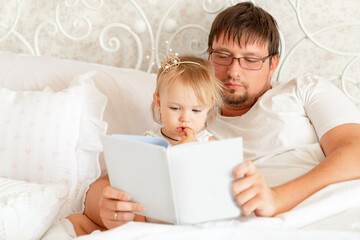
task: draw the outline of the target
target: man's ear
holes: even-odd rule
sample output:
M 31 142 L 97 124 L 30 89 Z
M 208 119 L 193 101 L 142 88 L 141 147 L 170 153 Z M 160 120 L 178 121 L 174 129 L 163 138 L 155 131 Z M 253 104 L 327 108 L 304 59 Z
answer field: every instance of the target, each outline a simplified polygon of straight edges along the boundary
M 153 96 L 153 100 L 156 106 L 158 112 L 160 112 L 160 99 L 158 94 L 154 93 Z
M 278 66 L 279 62 L 279 56 L 277 55 L 275 55 L 271 57 L 270 72 L 270 79 L 271 79 L 273 74 Z

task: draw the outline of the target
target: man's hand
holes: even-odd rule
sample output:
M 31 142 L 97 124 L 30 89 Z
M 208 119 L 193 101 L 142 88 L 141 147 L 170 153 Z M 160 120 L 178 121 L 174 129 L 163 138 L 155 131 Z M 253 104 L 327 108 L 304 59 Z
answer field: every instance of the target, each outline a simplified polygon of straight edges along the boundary
M 142 204 L 130 202 L 131 197 L 126 193 L 111 187 L 107 185 L 104 189 L 101 197 L 99 203 L 100 216 L 103 223 L 106 228 L 111 229 L 122 225 L 130 221 L 134 221 L 137 215 L 131 211 L 144 212 L 146 208 Z
M 191 130 L 193 129 L 187 128 L 186 128 L 182 131 L 181 140 L 176 144 L 180 144 L 193 142 L 197 142 L 196 136 L 195 138 L 193 131 Z
M 253 212 L 258 216 L 270 217 L 276 215 L 276 196 L 274 191 L 268 185 L 266 180 L 262 174 L 258 170 L 255 165 L 251 162 L 247 161 L 240 164 L 233 170 L 233 176 L 235 180 L 232 185 L 232 192 L 236 200 L 237 204 L 241 207 L 242 213 L 246 216 L 250 215 Z

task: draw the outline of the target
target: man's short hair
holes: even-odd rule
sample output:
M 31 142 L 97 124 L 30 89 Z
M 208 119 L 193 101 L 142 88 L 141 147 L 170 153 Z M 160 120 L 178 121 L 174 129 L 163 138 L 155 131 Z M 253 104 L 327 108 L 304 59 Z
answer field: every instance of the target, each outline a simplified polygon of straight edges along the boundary
M 245 41 L 245 45 L 250 41 L 267 46 L 268 48 L 269 55 L 279 55 L 279 48 L 280 38 L 276 20 L 266 11 L 250 2 L 243 2 L 235 5 L 224 10 L 218 14 L 213 23 L 209 34 L 208 45 L 210 50 L 215 39 L 218 40 L 220 35 L 223 33 L 225 39 L 237 41 L 240 47 L 241 46 L 240 41 L 243 37 Z

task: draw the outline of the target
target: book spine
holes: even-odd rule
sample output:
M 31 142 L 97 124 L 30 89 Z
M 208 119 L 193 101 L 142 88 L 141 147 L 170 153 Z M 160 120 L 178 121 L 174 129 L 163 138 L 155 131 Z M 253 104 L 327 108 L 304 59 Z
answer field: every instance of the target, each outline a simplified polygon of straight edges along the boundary
M 180 220 L 178 210 L 178 206 L 175 195 L 175 191 L 176 191 L 173 180 L 172 168 L 171 159 L 171 148 L 168 148 L 167 155 L 167 163 L 169 176 L 171 189 L 171 193 L 173 201 L 173 204 L 175 216 L 175 221 L 176 225 L 178 225 L 180 224 Z

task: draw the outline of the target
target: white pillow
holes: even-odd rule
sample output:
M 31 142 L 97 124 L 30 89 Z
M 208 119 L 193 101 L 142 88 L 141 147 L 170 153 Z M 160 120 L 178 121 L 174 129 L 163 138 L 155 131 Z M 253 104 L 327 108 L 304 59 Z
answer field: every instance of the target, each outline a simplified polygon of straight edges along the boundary
M 0 239 L 39 239 L 52 224 L 54 221 L 63 203 L 69 189 L 69 183 L 66 181 L 62 181 L 52 184 L 42 184 L 28 183 L 21 181 L 0 178 Z
M 68 86 L 74 76 L 94 70 L 98 73 L 93 77 L 96 88 L 108 97 L 108 102 L 104 114 L 104 119 L 108 124 L 108 134 L 118 133 L 129 134 L 136 134 L 141 135 L 147 130 L 154 128 L 156 125 L 152 118 L 150 108 L 152 100 L 152 95 L 155 89 L 156 78 L 156 74 L 146 72 L 138 70 L 122 68 L 71 60 L 65 60 L 48 57 L 42 57 L 24 54 L 18 54 L 0 51 L 0 87 L 5 87 L 14 90 L 40 90 L 48 86 L 56 90 L 61 90 Z M 103 163 L 103 156 L 100 155 L 101 163 Z
M 43 91 L 14 91 L 0 87 L 0 156 L 1 160 L 0 177 L 22 180 L 27 182 L 50 183 L 66 178 L 70 180 L 72 184 L 65 204 L 60 215 L 64 217 L 73 212 L 80 212 L 83 208 L 83 199 L 90 183 L 100 176 L 100 169 L 98 159 L 101 148 L 100 136 L 106 133 L 106 123 L 101 120 L 108 99 L 97 90 L 91 78 L 96 73 L 92 72 L 76 77 L 68 88 L 58 92 L 46 87 Z
M 68 86 L 75 76 L 95 70 L 97 73 L 93 76 L 94 82 L 98 90 L 108 97 L 109 101 L 104 114 L 104 119 L 109 125 L 108 133 L 142 134 L 156 125 L 152 119 L 150 108 L 152 100 L 152 96 L 155 89 L 156 79 L 156 74 L 133 69 L 120 68 L 98 64 L 69 60 L 23 54 L 18 54 L 0 51 L 0 86 L 14 90 L 41 90 L 48 86 L 55 90 L 62 90 Z

